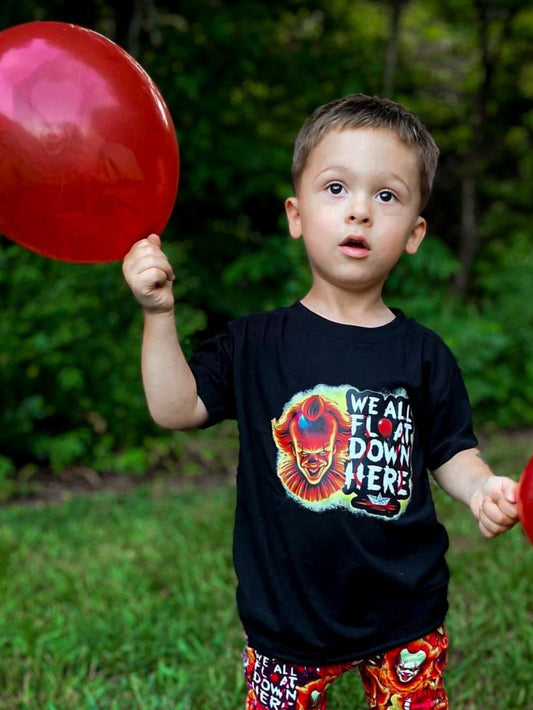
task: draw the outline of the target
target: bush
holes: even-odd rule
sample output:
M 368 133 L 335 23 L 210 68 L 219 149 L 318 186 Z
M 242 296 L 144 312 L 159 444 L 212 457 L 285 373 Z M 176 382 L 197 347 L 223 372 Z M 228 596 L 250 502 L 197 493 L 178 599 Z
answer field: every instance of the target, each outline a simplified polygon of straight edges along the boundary
M 142 314 L 122 278 L 119 264 L 93 265 L 71 265 L 45 259 L 6 243 L 0 251 L 0 287 L 4 300 L 0 325 L 0 383 L 3 405 L 0 444 L 4 458 L 19 464 L 36 461 L 58 470 L 76 462 L 109 463 L 108 454 L 141 445 L 145 437 L 154 431 L 147 412 L 140 377 L 140 349 Z M 185 340 L 205 325 L 203 314 L 185 305 L 180 305 L 180 328 Z M 182 247 L 169 245 L 167 250 L 174 263 L 179 264 L 184 257 Z M 183 297 L 189 287 L 186 278 L 176 285 L 176 299 Z
M 414 256 L 403 259 L 391 276 L 388 285 L 388 302 L 401 308 L 409 315 L 439 333 L 455 354 L 463 373 L 473 407 L 476 423 L 483 428 L 513 428 L 531 426 L 533 422 L 533 411 L 529 403 L 533 400 L 533 344 L 527 333 L 533 330 L 533 303 L 530 294 L 531 255 L 524 240 L 521 247 L 502 249 L 497 256 L 499 267 L 498 271 L 491 270 L 482 280 L 483 291 L 486 295 L 478 305 L 472 300 L 460 299 L 449 291 L 449 282 L 458 267 L 458 262 L 443 242 L 434 237 L 428 237 L 419 252 Z

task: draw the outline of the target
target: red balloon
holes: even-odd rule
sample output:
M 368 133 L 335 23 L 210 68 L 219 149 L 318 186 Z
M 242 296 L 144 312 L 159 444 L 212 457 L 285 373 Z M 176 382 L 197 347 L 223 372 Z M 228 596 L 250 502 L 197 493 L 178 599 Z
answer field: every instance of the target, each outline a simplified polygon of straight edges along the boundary
M 384 438 L 389 439 L 392 434 L 393 430 L 393 426 L 391 421 L 387 418 L 383 418 L 378 421 L 378 431 Z
M 19 244 L 42 255 L 65 261 L 80 263 L 108 262 L 123 258 L 133 243 L 153 232 L 161 234 L 168 221 L 176 199 L 179 175 L 179 151 L 172 118 L 157 87 L 139 64 L 115 43 L 93 31 L 70 24 L 55 22 L 31 22 L 0 31 L 0 232 Z
M 524 470 L 520 479 L 518 491 L 518 517 L 529 540 L 533 545 L 533 457 L 531 457 Z

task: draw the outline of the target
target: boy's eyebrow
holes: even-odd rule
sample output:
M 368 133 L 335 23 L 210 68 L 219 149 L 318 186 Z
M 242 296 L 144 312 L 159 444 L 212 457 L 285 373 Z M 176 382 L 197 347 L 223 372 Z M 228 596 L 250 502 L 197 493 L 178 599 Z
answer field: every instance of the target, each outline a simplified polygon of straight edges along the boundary
M 393 172 L 380 173 L 373 176 L 378 180 L 386 183 L 390 178 L 401 183 L 405 186 L 406 190 L 410 193 L 412 192 L 410 184 L 399 175 Z M 316 178 L 320 178 L 325 173 L 330 171 L 347 172 L 352 172 L 351 169 L 344 165 L 333 164 L 327 166 L 318 173 L 317 172 Z
M 387 175 L 387 177 L 391 177 L 395 180 L 403 184 L 408 192 L 411 193 L 411 188 L 408 182 L 401 177 L 402 176 L 395 174 L 397 173 L 391 173 Z

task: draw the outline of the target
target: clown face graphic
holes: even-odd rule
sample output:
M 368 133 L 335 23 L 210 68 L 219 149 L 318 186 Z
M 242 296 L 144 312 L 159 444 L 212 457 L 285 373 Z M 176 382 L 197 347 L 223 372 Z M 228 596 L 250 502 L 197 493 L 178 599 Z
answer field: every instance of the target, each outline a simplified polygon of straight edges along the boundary
M 335 403 L 318 394 L 312 394 L 293 404 L 279 419 L 272 422 L 273 435 L 280 454 L 278 465 L 278 476 L 291 494 L 304 501 L 313 502 L 326 500 L 333 494 L 341 490 L 344 483 L 344 466 L 350 430 L 350 421 L 348 416 L 341 411 Z

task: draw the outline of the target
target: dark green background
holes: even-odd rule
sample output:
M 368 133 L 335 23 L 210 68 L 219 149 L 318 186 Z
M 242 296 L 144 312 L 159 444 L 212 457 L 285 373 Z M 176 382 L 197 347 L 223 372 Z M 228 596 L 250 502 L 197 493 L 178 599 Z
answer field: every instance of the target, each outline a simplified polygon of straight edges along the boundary
M 292 143 L 304 118 L 317 105 L 354 91 L 387 95 L 420 114 L 437 139 L 443 154 L 433 196 L 426 212 L 430 234 L 417 257 L 402 261 L 388 284 L 388 301 L 439 332 L 453 348 L 463 369 L 480 428 L 524 428 L 533 425 L 533 260 L 531 254 L 533 174 L 533 9 L 530 2 L 510 0 L 300 1 L 142 0 L 75 3 L 65 0 L 5 0 L 0 6 L 0 30 L 31 20 L 68 21 L 98 30 L 133 54 L 155 80 L 168 105 L 177 130 L 182 163 L 178 200 L 163 238 L 177 275 L 176 292 L 180 329 L 186 350 L 229 318 L 245 312 L 289 303 L 304 294 L 308 276 L 301 245 L 288 239 L 282 201 L 288 194 Z M 123 281 L 119 264 L 84 266 L 59 263 L 34 255 L 0 236 L 0 479 L 28 470 L 28 463 L 61 469 L 78 463 L 97 469 L 140 470 L 149 464 L 149 449 L 169 435 L 156 432 L 147 415 L 139 377 L 140 311 Z

